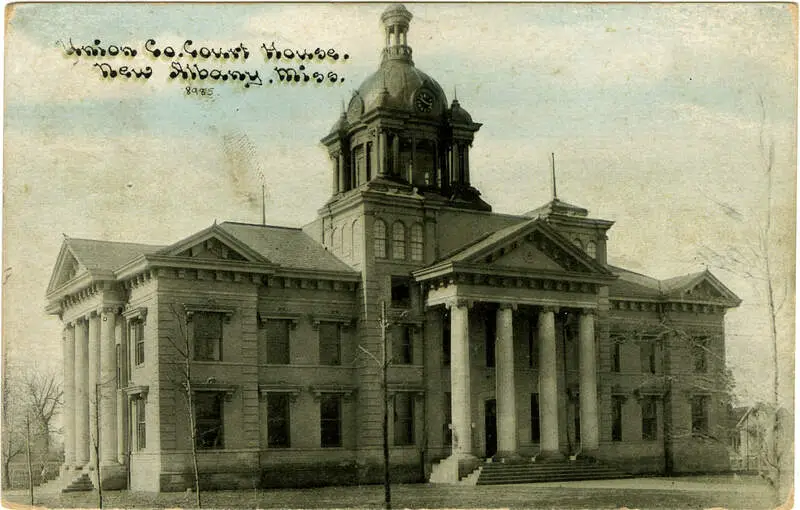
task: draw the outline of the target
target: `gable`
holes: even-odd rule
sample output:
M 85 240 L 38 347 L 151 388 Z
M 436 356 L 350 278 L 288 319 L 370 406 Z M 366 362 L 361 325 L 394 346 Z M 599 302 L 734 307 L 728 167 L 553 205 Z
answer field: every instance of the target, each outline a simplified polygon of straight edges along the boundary
M 193 235 L 160 251 L 160 255 L 201 259 L 208 260 L 224 260 L 244 262 L 270 263 L 252 248 L 215 224 L 211 227 Z
M 176 256 L 187 257 L 193 258 L 244 261 L 248 260 L 245 256 L 218 239 L 213 237 L 201 242 L 192 245 L 180 252 L 176 253 Z
M 62 251 L 59 256 L 48 289 L 51 290 L 56 288 L 73 279 L 77 275 L 86 271 L 86 267 L 82 266 L 66 245 L 66 242 L 62 247 Z
M 550 257 L 531 242 L 523 241 L 509 251 L 505 252 L 496 259 L 491 262 L 491 265 L 507 268 L 522 269 L 531 269 L 557 271 L 565 269 L 564 267 Z
M 708 281 L 704 279 L 690 288 L 686 289 L 682 292 L 683 297 L 690 299 L 690 298 L 708 300 L 718 300 L 723 299 L 726 297 Z

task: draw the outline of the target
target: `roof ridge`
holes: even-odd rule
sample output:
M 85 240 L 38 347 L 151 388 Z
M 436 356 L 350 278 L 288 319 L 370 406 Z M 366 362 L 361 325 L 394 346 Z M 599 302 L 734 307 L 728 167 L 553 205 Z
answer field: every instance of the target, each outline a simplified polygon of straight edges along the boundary
M 279 225 L 271 225 L 251 223 L 234 221 L 224 221 L 224 222 L 217 224 L 221 226 L 226 224 L 233 225 L 248 226 L 266 228 L 276 228 L 280 229 L 289 230 L 303 231 L 302 227 L 291 227 Z
M 121 244 L 142 246 L 157 247 L 163 247 L 167 245 L 145 243 L 129 241 L 118 241 L 99 239 L 84 238 L 72 237 L 66 237 L 65 241 L 85 241 L 98 243 L 115 244 Z

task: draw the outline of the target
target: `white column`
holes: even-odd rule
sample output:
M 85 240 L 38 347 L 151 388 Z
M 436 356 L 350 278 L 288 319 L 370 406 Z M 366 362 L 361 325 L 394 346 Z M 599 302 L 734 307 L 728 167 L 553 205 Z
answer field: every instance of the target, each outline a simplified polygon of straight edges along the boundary
M 117 461 L 121 464 L 126 464 L 127 444 L 127 411 L 128 413 L 127 399 L 122 389 L 128 386 L 128 355 L 127 330 L 127 321 L 121 320 L 117 322 L 115 329 L 116 342 L 120 347 L 120 388 L 117 392 L 117 421 L 116 425 L 117 429 Z
M 385 175 L 387 172 L 387 161 L 388 149 L 387 132 L 383 129 L 379 130 L 378 143 L 378 173 L 381 175 Z
M 451 403 L 452 425 L 452 452 L 454 456 L 463 457 L 472 456 L 472 426 L 470 380 L 470 364 L 468 314 L 467 304 L 456 302 L 451 307 Z
M 556 341 L 554 316 L 555 310 L 550 307 L 545 307 L 540 311 L 539 318 L 539 387 L 540 409 L 540 457 L 545 458 L 562 458 L 559 448 L 559 436 L 558 413 Z
M 579 335 L 580 353 L 579 357 L 580 367 L 580 428 L 582 453 L 593 453 L 598 449 L 599 441 L 597 402 L 596 357 L 595 347 L 594 316 L 592 310 L 585 310 L 580 314 L 579 329 Z
M 116 344 L 115 334 L 116 316 L 116 307 L 102 309 L 100 326 L 101 330 L 100 339 L 100 383 L 101 387 L 100 396 L 101 400 L 98 407 L 100 414 L 100 461 L 105 465 L 116 463 L 117 453 L 117 417 Z
M 496 340 L 495 344 L 496 356 L 496 387 L 498 446 L 497 457 L 517 457 L 517 425 L 516 398 L 514 368 L 513 313 L 512 305 L 507 304 L 501 304 L 497 311 L 496 322 Z
M 74 381 L 74 424 L 75 446 L 75 464 L 77 468 L 83 467 L 89 461 L 89 422 L 88 377 L 88 345 L 87 322 L 84 318 L 77 320 L 75 331 Z
M 91 467 L 95 466 L 96 456 L 95 445 L 99 445 L 99 439 L 96 419 L 98 407 L 97 396 L 97 385 L 99 381 L 100 357 L 100 317 L 98 313 L 94 312 L 89 316 L 88 323 L 89 338 L 88 343 L 88 388 L 87 388 L 89 404 L 89 462 Z
M 64 432 L 65 466 L 68 468 L 75 466 L 75 327 L 74 323 L 66 324 L 65 331 L 65 336 L 63 344 L 63 366 L 64 388 L 63 392 L 64 406 Z
M 348 190 L 347 181 L 347 170 L 345 164 L 344 152 L 340 149 L 337 153 L 337 157 L 338 177 L 339 181 L 338 192 L 344 192 Z

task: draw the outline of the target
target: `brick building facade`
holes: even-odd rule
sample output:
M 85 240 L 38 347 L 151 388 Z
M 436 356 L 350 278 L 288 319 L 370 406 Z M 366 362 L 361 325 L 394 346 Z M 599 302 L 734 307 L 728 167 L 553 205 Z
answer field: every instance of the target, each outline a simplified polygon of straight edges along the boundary
M 60 317 L 64 326 L 65 470 L 76 474 L 93 466 L 96 436 L 105 486 L 147 490 L 182 490 L 192 484 L 191 437 L 185 387 L 188 365 L 201 477 L 208 488 L 379 482 L 382 475 L 382 373 L 378 364 L 384 347 L 381 317 L 386 306 L 390 452 L 396 480 L 453 480 L 487 457 L 511 461 L 556 459 L 571 455 L 594 457 L 632 472 L 728 470 L 725 435 L 716 435 L 726 420 L 724 314 L 740 300 L 708 271 L 661 281 L 607 264 L 606 232 L 613 222 L 589 217 L 588 210 L 557 200 L 521 216 L 494 213 L 470 182 L 469 150 L 480 127 L 455 98 L 450 104 L 438 83 L 415 67 L 406 37 L 412 14 L 396 5 L 381 16 L 387 37 L 379 70 L 365 80 L 323 142 L 331 157 L 332 194 L 313 222 L 301 229 L 227 222 L 216 224 L 170 246 L 65 239 L 47 292 L 47 311 Z

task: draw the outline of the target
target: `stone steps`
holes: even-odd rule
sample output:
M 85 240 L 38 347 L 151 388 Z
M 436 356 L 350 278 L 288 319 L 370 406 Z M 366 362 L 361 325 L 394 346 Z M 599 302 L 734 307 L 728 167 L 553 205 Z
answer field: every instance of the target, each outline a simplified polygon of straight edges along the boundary
M 93 491 L 95 488 L 92 482 L 87 473 L 81 473 L 78 477 L 71 481 L 66 487 L 62 489 L 62 493 L 78 492 L 82 492 Z
M 609 466 L 589 461 L 564 461 L 560 462 L 530 463 L 488 463 L 484 465 L 477 481 L 477 485 L 532 483 L 562 481 L 630 478 L 631 475 Z

